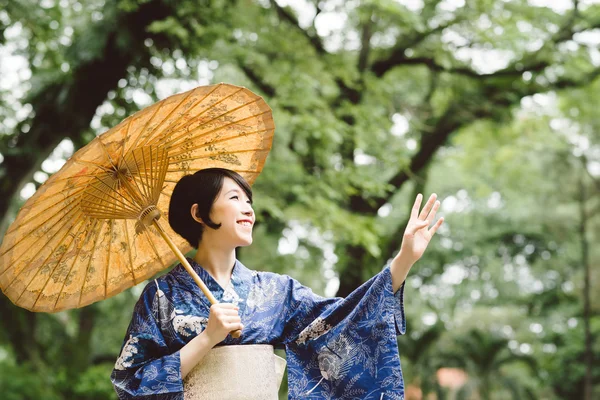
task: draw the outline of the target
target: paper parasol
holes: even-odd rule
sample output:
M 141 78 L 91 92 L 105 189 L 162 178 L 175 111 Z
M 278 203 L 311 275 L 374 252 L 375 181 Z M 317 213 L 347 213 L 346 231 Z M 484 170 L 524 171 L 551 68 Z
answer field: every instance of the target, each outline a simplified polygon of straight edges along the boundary
M 274 126 L 271 110 L 264 100 L 247 89 L 226 84 L 218 84 L 199 88 L 169 97 L 138 112 L 95 139 L 74 154 L 58 172 L 49 178 L 23 206 L 7 232 L 0 247 L 0 289 L 18 306 L 34 311 L 52 312 L 84 306 L 117 294 L 168 267 L 178 258 L 187 263 L 182 254 L 190 250 L 189 244 L 173 232 L 167 223 L 156 221 L 162 215 L 167 215 L 171 191 L 182 176 L 208 167 L 221 167 L 236 171 L 252 184 L 262 169 L 272 144 Z M 188 272 L 198 275 L 189 266 Z

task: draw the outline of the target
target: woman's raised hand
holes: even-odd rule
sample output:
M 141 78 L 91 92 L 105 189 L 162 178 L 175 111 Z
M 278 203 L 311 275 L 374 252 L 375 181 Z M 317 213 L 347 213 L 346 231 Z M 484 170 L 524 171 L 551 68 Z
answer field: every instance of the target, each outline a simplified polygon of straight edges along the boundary
M 412 264 L 421 258 L 429 243 L 433 236 L 444 221 L 443 217 L 436 221 L 436 223 L 429 229 L 429 225 L 434 221 L 436 213 L 440 205 L 436 193 L 432 194 L 422 210 L 419 212 L 423 196 L 419 193 L 412 208 L 410 219 L 404 233 L 400 251 L 397 257 L 406 261 L 407 263 Z

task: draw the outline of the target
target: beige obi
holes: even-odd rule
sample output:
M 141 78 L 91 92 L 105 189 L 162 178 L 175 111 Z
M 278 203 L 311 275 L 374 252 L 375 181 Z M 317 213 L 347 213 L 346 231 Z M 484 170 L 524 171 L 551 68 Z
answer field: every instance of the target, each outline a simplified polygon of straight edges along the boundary
M 273 345 L 231 345 L 216 347 L 210 350 L 200 363 L 190 371 L 184 380 L 184 400 L 278 400 L 278 393 L 287 362 L 282 358 L 274 354 Z

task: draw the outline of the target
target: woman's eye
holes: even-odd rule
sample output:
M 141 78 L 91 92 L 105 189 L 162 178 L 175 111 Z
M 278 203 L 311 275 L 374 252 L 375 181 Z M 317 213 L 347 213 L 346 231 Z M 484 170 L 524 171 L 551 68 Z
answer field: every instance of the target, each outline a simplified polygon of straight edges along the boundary
M 231 197 L 231 199 L 239 199 L 239 197 L 238 196 L 235 196 Z

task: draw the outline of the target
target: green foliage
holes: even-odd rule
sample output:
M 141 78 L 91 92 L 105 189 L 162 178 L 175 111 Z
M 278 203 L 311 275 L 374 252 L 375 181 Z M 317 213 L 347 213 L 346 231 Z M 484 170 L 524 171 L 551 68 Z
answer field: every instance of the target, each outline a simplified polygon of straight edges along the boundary
M 58 376 L 54 374 L 45 376 L 38 374 L 36 369 L 27 364 L 23 365 L 17 365 L 13 362 L 7 362 L 5 360 L 0 362 L 0 388 L 4 393 L 2 397 L 7 400 L 30 400 L 43 398 L 50 400 L 59 400 L 63 398 L 52 386 L 52 381 Z
M 89 129 L 70 139 L 79 147 L 148 103 L 193 86 L 224 81 L 248 87 L 264 96 L 274 112 L 277 133 L 266 167 L 254 187 L 257 223 L 253 247 L 240 249 L 240 259 L 251 268 L 287 273 L 324 295 L 338 280 L 352 288 L 378 271 L 398 249 L 415 193 L 438 193 L 445 222 L 407 280 L 408 335 L 399 339 L 406 381 L 439 398 L 470 395 L 492 398 L 581 398 L 583 383 L 583 274 L 579 181 L 584 180 L 590 266 L 599 264 L 599 210 L 598 145 L 600 138 L 597 43 L 576 31 L 595 32 L 600 25 L 600 6 L 580 3 L 578 13 L 531 5 L 528 1 L 469 0 L 456 9 L 447 1 L 424 1 L 422 10 L 415 3 L 389 0 L 307 2 L 306 15 L 297 15 L 297 3 L 281 8 L 276 1 L 65 0 L 44 2 L 0 0 L 0 47 L 25 58 L 30 71 L 17 88 L 0 86 L 0 153 L 5 157 L 32 154 L 25 180 L 14 182 L 10 179 L 24 168 L 0 161 L 0 188 L 14 200 L 3 211 L 8 221 L 23 203 L 18 191 L 40 167 L 49 150 L 36 147 L 40 137 L 32 136 L 33 128 L 55 122 L 38 118 L 43 108 L 58 105 L 55 118 L 68 124 L 84 117 L 68 110 L 71 87 L 84 65 L 115 56 L 103 51 L 117 37 L 115 49 L 136 54 L 119 79 L 97 96 L 101 101 Z M 9 398 L 114 398 L 108 377 L 142 285 L 91 307 L 52 315 L 32 315 L 1 300 L 0 344 L 11 356 L 0 362 L 0 386 Z M 438 386 L 436 369 L 450 366 L 465 368 L 471 380 L 458 394 Z M 142 41 L 136 41 L 123 22 L 151 5 L 162 11 L 147 24 Z M 599 278 L 592 268 L 592 314 L 600 310 Z M 594 354 L 599 355 L 597 318 L 593 320 Z M 60 128 L 45 133 L 58 143 L 65 137 Z M 90 333 L 81 330 L 80 321 L 93 321 Z M 20 338 L 31 340 L 31 346 L 22 346 Z M 85 76 L 87 86 L 96 76 Z
M 116 394 L 111 382 L 107 378 L 110 374 L 113 368 L 114 364 L 105 364 L 92 366 L 79 375 L 77 382 L 74 384 L 73 391 L 77 398 L 91 400 L 116 399 Z

